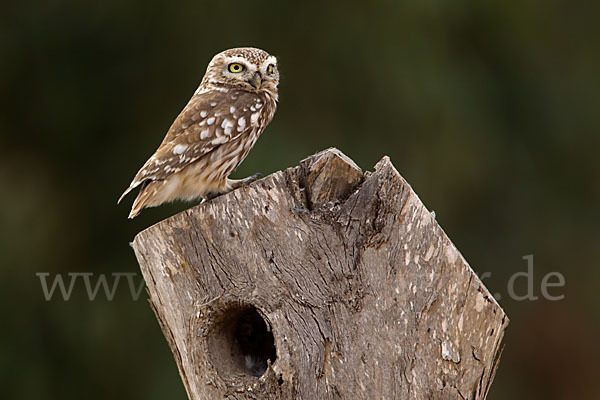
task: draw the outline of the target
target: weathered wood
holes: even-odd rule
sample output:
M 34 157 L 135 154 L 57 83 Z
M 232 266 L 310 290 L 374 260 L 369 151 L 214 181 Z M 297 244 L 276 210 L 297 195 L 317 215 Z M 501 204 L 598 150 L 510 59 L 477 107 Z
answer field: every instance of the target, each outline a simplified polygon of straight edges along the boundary
M 364 173 L 339 150 L 330 149 L 303 160 L 299 166 L 275 173 L 246 187 L 197 206 L 154 225 L 136 236 L 133 245 L 149 290 L 151 303 L 174 355 L 190 399 L 484 399 L 492 381 L 499 356 L 501 340 L 509 319 L 387 157 L 378 162 L 373 173 Z

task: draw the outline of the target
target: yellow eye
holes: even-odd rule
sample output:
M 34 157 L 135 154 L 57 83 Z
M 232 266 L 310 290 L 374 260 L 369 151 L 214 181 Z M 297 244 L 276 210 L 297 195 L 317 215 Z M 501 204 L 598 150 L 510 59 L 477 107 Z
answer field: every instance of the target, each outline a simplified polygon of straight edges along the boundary
M 273 64 L 269 64 L 267 68 L 267 72 L 268 74 L 272 74 L 274 70 L 274 66 Z
M 238 63 L 232 63 L 228 65 L 228 70 L 233 73 L 239 73 L 243 71 L 245 67 L 242 64 Z

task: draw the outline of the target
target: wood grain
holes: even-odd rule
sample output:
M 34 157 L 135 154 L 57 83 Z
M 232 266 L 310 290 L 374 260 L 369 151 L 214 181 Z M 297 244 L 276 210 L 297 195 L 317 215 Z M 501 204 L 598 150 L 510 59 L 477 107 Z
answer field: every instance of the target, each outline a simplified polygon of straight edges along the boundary
M 347 157 L 335 149 L 329 149 L 301 161 L 300 165 L 271 175 L 248 186 L 199 205 L 148 228 L 136 236 L 133 246 L 149 291 L 151 303 L 173 353 L 190 399 L 484 399 L 493 379 L 508 318 L 408 184 L 385 156 L 375 167 L 375 171 L 364 173 Z M 244 319 L 254 312 L 261 316 L 273 337 L 276 357 L 259 378 L 245 365 L 248 349 L 238 333 L 249 325 Z

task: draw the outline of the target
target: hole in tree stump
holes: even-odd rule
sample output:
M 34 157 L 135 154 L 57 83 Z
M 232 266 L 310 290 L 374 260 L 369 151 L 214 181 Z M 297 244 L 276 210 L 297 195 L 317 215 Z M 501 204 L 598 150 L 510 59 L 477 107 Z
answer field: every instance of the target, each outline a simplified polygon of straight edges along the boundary
M 231 377 L 241 374 L 259 377 L 267 370 L 267 359 L 272 363 L 276 360 L 276 352 L 273 335 L 265 321 L 256 308 L 250 305 L 235 304 L 227 308 L 217 319 L 208 340 L 211 361 L 222 377 Z

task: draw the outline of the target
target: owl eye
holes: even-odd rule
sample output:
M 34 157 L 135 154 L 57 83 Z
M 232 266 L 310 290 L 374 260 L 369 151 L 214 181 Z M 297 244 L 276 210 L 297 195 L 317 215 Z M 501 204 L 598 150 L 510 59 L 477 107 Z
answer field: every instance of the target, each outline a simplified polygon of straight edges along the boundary
M 239 73 L 243 71 L 245 68 L 242 64 L 238 63 L 232 63 L 228 65 L 228 68 L 229 72 L 235 73 Z
M 267 68 L 267 72 L 268 74 L 272 74 L 274 70 L 274 66 L 273 64 L 269 64 Z

